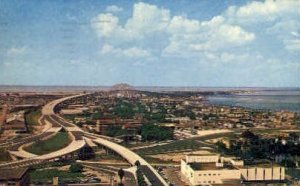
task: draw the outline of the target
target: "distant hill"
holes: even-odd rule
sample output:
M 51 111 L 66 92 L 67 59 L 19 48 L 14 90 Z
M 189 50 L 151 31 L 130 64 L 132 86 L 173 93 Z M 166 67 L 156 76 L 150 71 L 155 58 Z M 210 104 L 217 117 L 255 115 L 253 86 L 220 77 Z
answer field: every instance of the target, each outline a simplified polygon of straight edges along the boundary
M 111 88 L 111 90 L 134 90 L 136 89 L 132 86 L 128 84 L 124 83 L 120 83 L 120 84 L 113 85 Z

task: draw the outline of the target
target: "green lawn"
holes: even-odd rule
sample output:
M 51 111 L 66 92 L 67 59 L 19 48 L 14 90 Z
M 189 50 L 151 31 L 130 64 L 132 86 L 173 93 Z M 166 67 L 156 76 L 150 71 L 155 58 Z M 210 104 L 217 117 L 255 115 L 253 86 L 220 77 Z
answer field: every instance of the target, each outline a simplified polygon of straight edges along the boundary
M 167 153 L 174 152 L 178 152 L 191 151 L 198 150 L 202 147 L 214 147 L 214 145 L 207 145 L 200 142 L 201 141 L 222 137 L 227 137 L 229 138 L 234 137 L 235 134 L 233 133 L 228 133 L 224 134 L 214 134 L 207 136 L 201 137 L 197 137 L 183 140 L 175 141 L 171 143 L 159 146 L 157 146 L 146 148 L 136 150 L 137 153 L 143 155 L 149 155 Z
M 31 133 L 34 129 L 34 125 L 35 126 L 39 125 L 39 122 L 38 121 L 41 116 L 41 110 L 32 110 L 34 111 L 29 111 L 31 112 L 27 113 L 25 117 L 28 128 Z
M 65 132 L 58 132 L 56 135 L 46 140 L 38 141 L 31 145 L 27 147 L 25 147 L 25 150 L 34 154 L 41 155 L 56 151 L 67 146 L 70 142 L 70 140 L 67 133 Z
M 169 144 L 158 146 L 157 146 L 146 148 L 136 150 L 137 153 L 140 154 L 144 155 L 149 154 L 159 154 L 173 152 L 178 152 L 192 150 L 196 150 L 202 148 L 200 147 L 204 147 L 204 145 L 195 140 L 181 140 L 179 141 L 173 142 Z
M 31 183 L 37 184 L 41 184 L 52 183 L 53 176 L 54 177 L 58 177 L 59 179 L 59 184 L 66 183 L 77 183 L 81 180 L 79 179 L 85 176 L 81 173 L 73 173 L 68 171 L 64 171 L 55 169 L 47 169 L 45 170 L 35 170 L 30 173 L 30 177 Z

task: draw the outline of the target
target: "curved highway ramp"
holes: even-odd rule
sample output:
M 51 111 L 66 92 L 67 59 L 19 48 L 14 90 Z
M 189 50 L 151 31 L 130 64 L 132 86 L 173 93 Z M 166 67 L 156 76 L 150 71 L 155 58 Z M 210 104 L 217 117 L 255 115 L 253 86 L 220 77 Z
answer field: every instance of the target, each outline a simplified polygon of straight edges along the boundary
M 72 137 L 72 142 L 66 147 L 57 151 L 43 155 L 36 155 L 20 151 L 13 152 L 16 156 L 25 157 L 29 157 L 22 160 L 15 161 L 2 164 L 0 164 L 0 168 L 11 167 L 15 167 L 28 166 L 41 163 L 42 162 L 60 157 L 70 154 L 77 151 L 86 145 L 86 139 L 83 137 L 88 137 L 95 143 L 114 151 L 128 161 L 132 165 L 134 166 L 135 162 L 138 161 L 140 162 L 142 171 L 149 181 L 153 186 L 165 186 L 169 185 L 166 182 L 150 164 L 141 157 L 132 151 L 125 147 L 116 143 L 112 140 L 107 137 L 85 132 L 81 129 L 75 125 L 67 121 L 55 114 L 54 110 L 57 105 L 69 99 L 84 96 L 83 93 L 79 95 L 71 96 L 52 101 L 43 107 L 42 112 L 43 116 L 47 122 L 51 123 L 51 127 L 43 133 L 33 138 L 29 138 L 25 143 L 22 142 L 13 148 L 14 150 L 22 148 L 22 145 L 29 144 L 33 142 L 33 140 L 40 139 L 45 136 L 47 131 L 51 131 L 51 134 L 56 134 L 59 130 L 56 129 L 63 127 Z

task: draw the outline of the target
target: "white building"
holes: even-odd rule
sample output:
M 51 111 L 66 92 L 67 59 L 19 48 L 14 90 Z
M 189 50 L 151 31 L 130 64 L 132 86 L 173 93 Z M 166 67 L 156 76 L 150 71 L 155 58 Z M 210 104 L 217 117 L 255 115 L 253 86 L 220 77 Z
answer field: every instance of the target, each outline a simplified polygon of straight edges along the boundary
M 285 171 L 284 167 L 274 166 L 269 167 L 271 166 L 259 167 L 252 166 L 250 167 L 243 167 L 245 168 L 241 169 L 241 173 L 243 180 L 248 181 L 267 181 L 278 180 L 278 181 L 286 179 L 285 178 Z
M 234 158 L 224 158 L 217 154 L 190 154 L 181 160 L 181 173 L 184 177 L 188 181 L 190 185 L 206 185 L 223 184 L 229 182 L 241 183 L 243 181 L 253 181 L 251 182 L 260 181 L 280 181 L 285 179 L 285 174 L 284 167 L 263 165 L 259 167 L 255 165 L 245 167 L 243 160 L 238 160 Z
M 181 173 L 185 176 L 183 177 L 187 178 L 191 185 L 205 185 L 218 184 L 222 184 L 224 180 L 240 180 L 241 177 L 240 170 L 236 168 L 233 166 L 224 166 L 224 158 L 219 155 L 215 154 L 213 155 L 191 154 L 193 155 L 187 155 L 185 159 L 181 160 Z

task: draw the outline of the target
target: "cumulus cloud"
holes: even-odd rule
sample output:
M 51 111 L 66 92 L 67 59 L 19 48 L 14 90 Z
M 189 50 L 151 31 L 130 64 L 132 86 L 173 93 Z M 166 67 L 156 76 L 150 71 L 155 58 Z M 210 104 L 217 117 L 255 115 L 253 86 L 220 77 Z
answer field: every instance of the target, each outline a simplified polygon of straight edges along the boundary
M 115 5 L 111 5 L 106 7 L 106 12 L 116 13 L 119 12 L 123 11 L 123 8 L 119 7 Z
M 184 15 L 172 15 L 170 11 L 166 8 L 146 3 L 140 2 L 134 4 L 131 16 L 121 24 L 119 18 L 111 13 L 101 13 L 90 21 L 99 38 L 105 38 L 100 54 L 117 53 L 127 57 L 148 57 L 154 55 L 158 57 L 180 57 L 187 58 L 191 56 L 209 56 L 212 60 L 213 54 L 217 56 L 216 60 L 221 61 L 233 61 L 233 59 L 240 60 L 245 58 L 233 58 L 232 49 L 242 50 L 252 43 L 259 45 L 265 43 L 265 39 L 262 35 L 267 34 L 272 35 L 284 46 L 283 50 L 294 51 L 299 51 L 299 38 L 295 38 L 298 33 L 300 23 L 297 17 L 299 13 L 296 8 L 299 7 L 299 1 L 284 1 L 268 0 L 264 2 L 258 1 L 252 1 L 241 7 L 230 6 L 224 13 L 215 16 L 208 20 L 191 19 Z M 251 25 L 259 25 L 255 27 L 251 27 Z M 272 21 L 272 24 L 262 22 L 269 22 Z
M 255 21 L 264 20 L 271 20 L 276 19 L 274 18 L 281 15 L 279 14 L 290 13 L 297 10 L 300 6 L 300 2 L 296 0 L 267 0 L 263 2 L 261 1 L 255 1 L 251 2 L 248 4 L 239 8 L 237 8 L 235 14 L 239 17 L 245 18 L 262 17 L 262 15 L 264 19 L 260 19 Z M 233 11 L 232 8 L 231 11 Z
M 298 50 L 298 41 L 292 38 L 292 36 L 288 33 L 297 33 L 300 28 L 300 22 L 299 18 L 300 14 L 300 1 L 296 0 L 267 0 L 265 1 L 252 1 L 247 4 L 243 6 L 239 7 L 233 6 L 227 9 L 226 15 L 229 21 L 237 23 L 246 26 L 259 27 L 261 32 L 265 32 L 273 37 L 277 38 L 284 45 L 286 50 L 291 51 Z
M 146 50 L 135 47 L 133 47 L 128 49 L 127 49 L 122 52 L 127 56 L 132 57 L 146 57 L 150 56 L 150 53 Z
M 99 37 L 107 37 L 111 35 L 112 35 L 113 32 L 115 32 L 115 30 L 119 28 L 118 21 L 119 23 L 119 21 L 118 17 L 115 16 L 110 13 L 105 13 L 107 14 L 100 14 L 96 17 L 91 20 L 91 24 L 94 29 L 96 30 Z
M 119 45 L 130 44 L 134 39 L 134 43 L 146 47 L 144 43 L 149 43 L 149 47 L 148 50 L 156 50 L 150 47 L 154 45 L 157 48 L 161 48 L 162 55 L 170 55 L 174 54 L 179 55 L 183 53 L 194 52 L 202 50 L 215 50 L 226 47 L 234 46 L 238 46 L 249 43 L 255 39 L 255 34 L 247 31 L 241 27 L 227 22 L 224 17 L 220 16 L 213 17 L 211 20 L 203 21 L 187 18 L 184 16 L 171 16 L 170 10 L 145 3 L 141 2 L 134 4 L 132 15 L 123 25 L 119 23 L 119 18 L 109 13 L 103 13 L 92 19 L 92 25 L 99 37 L 105 37 L 107 43 L 116 47 Z M 159 38 L 159 43 L 153 44 L 151 40 L 154 37 Z M 128 47 L 131 48 L 137 47 L 133 45 Z M 145 54 L 147 53 L 141 52 L 139 54 Z M 104 47 L 102 50 L 106 51 Z
M 147 50 L 140 48 L 136 47 L 126 48 L 122 48 L 124 49 L 114 47 L 108 44 L 106 44 L 101 48 L 100 52 L 101 54 L 110 55 L 116 55 L 121 57 L 138 58 L 145 57 L 149 57 L 152 55 Z
M 134 32 L 138 32 L 142 34 L 146 34 L 147 33 L 164 31 L 168 25 L 170 20 L 170 11 L 166 9 L 162 8 L 158 8 L 157 6 L 144 3 L 143 2 L 139 2 L 139 3 L 134 4 L 132 17 L 128 20 L 125 26 L 125 28 Z

